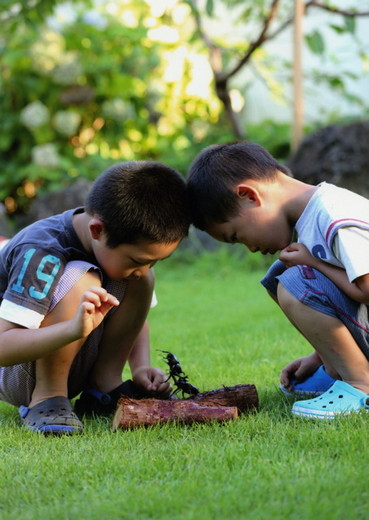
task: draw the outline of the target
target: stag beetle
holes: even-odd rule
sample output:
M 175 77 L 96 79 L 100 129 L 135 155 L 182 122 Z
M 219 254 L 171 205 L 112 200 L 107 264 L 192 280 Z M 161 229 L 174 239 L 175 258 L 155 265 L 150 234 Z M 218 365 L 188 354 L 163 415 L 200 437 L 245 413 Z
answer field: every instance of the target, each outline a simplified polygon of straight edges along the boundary
M 176 395 L 181 390 L 183 398 L 185 393 L 186 394 L 193 396 L 198 394 L 199 392 L 198 388 L 188 382 L 188 376 L 184 373 L 177 357 L 169 351 L 162 350 L 160 351 L 166 354 L 164 358 L 169 368 L 169 373 L 167 382 L 171 377 L 174 383 L 175 389 L 172 393 L 171 397 Z

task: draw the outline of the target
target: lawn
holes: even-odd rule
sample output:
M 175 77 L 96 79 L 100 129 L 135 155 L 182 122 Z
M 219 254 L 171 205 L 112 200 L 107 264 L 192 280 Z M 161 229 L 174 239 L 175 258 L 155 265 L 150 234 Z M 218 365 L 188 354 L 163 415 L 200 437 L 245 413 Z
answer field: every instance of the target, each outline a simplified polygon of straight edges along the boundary
M 46 438 L 20 429 L 15 408 L 0 403 L 0 520 L 41 520 L 53 518 L 60 520 L 147 520 L 224 520 L 228 519 L 273 520 L 357 520 L 369 518 L 369 489 L 366 482 L 369 464 L 369 452 L 365 445 L 369 424 L 369 416 L 357 415 L 326 423 L 295 418 L 289 414 L 292 402 L 284 397 L 278 388 L 279 371 L 290 359 L 309 352 L 309 347 L 291 327 L 258 283 L 263 271 L 251 269 L 248 261 L 221 251 L 204 257 L 195 263 L 178 263 L 178 255 L 156 267 L 158 305 L 150 314 L 153 364 L 166 368 L 159 349 L 168 350 L 176 354 L 192 383 L 205 390 L 243 383 L 255 383 L 260 399 L 260 410 L 225 424 L 182 426 L 175 424 L 128 431 L 111 432 L 109 419 L 86 420 L 84 435 L 74 437 Z

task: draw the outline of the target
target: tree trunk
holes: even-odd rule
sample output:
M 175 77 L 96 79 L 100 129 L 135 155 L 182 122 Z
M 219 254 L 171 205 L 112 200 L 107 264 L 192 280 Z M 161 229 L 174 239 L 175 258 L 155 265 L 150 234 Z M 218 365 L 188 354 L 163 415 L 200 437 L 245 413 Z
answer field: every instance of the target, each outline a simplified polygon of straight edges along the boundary
M 233 110 L 230 95 L 228 89 L 228 83 L 224 80 L 219 80 L 215 75 L 215 89 L 217 94 L 219 98 L 222 102 L 224 106 L 225 112 L 229 120 L 231 127 L 233 133 L 237 139 L 245 139 L 245 132 L 241 127 L 239 119 L 237 115 Z
M 300 144 L 303 137 L 303 110 L 303 71 L 302 60 L 303 38 L 303 27 L 304 5 L 303 0 L 295 0 L 294 24 L 293 43 L 293 123 L 291 145 L 292 152 L 295 152 Z

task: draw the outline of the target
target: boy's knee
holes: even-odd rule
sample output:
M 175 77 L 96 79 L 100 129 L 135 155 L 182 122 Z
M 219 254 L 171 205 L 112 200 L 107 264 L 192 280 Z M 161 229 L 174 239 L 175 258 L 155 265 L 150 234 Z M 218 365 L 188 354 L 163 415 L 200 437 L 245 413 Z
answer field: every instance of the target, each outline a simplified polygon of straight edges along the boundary
M 63 307 L 68 309 L 68 306 L 78 306 L 84 292 L 93 286 L 101 286 L 102 284 L 100 275 L 97 270 L 90 269 L 77 278 L 69 280 L 65 285 L 61 284 L 59 288 L 56 292 L 49 312 L 51 312 L 58 305 L 59 308 Z
M 277 297 L 278 303 L 282 310 L 288 315 L 290 310 L 297 304 L 300 303 L 298 299 L 285 288 L 282 284 L 283 283 L 279 283 L 277 289 Z
M 48 313 L 43 322 L 43 326 L 46 326 L 56 322 L 70 318 L 76 311 L 81 301 L 83 293 L 92 286 L 101 286 L 101 279 L 98 271 L 90 269 L 78 277 L 73 278 L 73 275 L 69 279 L 65 278 L 64 283 L 60 283 L 55 293 Z
M 83 293 L 89 288 L 93 286 L 101 286 L 102 284 L 100 275 L 98 271 L 92 269 L 88 271 L 75 282 L 70 290 L 70 291 L 76 295 L 78 294 L 82 296 Z

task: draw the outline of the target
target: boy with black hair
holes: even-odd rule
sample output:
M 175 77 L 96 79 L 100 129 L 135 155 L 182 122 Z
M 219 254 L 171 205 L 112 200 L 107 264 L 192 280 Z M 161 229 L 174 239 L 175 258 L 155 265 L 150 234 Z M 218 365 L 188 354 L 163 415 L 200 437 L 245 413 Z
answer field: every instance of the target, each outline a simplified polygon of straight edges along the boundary
M 21 231 L 6 244 L 0 255 L 0 399 L 18 407 L 23 425 L 33 431 L 60 435 L 81 432 L 84 426 L 76 414 L 108 414 L 113 412 L 121 393 L 134 397 L 155 396 L 168 397 L 170 386 L 163 371 L 150 366 L 148 325 L 146 319 L 153 297 L 154 278 L 152 268 L 156 262 L 168 257 L 187 234 L 190 221 L 186 185 L 181 175 L 174 170 L 158 162 L 133 161 L 114 165 L 96 179 L 88 196 L 85 208 L 77 208 L 34 223 Z M 128 361 L 133 381 L 122 382 L 122 369 Z M 73 412 L 70 400 L 82 392 Z
M 281 376 L 281 389 L 288 393 L 302 397 L 315 397 L 308 400 L 295 402 L 291 411 L 296 415 L 311 418 L 330 419 L 338 415 L 369 409 L 369 200 L 347 190 L 324 182 L 315 187 L 292 178 L 288 169 L 279 163 L 261 146 L 248 142 L 210 146 L 199 154 L 190 168 L 188 179 L 189 194 L 194 224 L 218 240 L 229 243 L 244 243 L 250 251 L 265 254 L 281 251 L 279 259 L 270 269 L 262 282 L 291 322 L 315 349 L 311 355 L 291 362 L 283 370 Z M 292 242 L 294 232 L 299 242 Z

